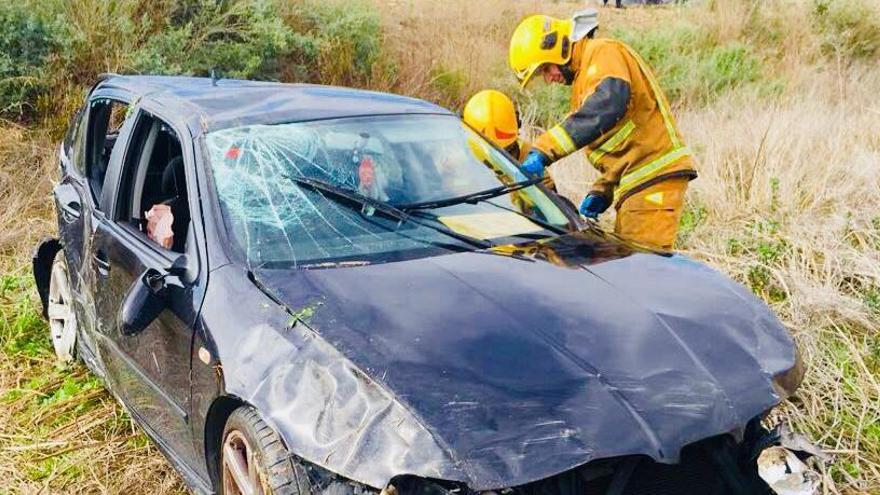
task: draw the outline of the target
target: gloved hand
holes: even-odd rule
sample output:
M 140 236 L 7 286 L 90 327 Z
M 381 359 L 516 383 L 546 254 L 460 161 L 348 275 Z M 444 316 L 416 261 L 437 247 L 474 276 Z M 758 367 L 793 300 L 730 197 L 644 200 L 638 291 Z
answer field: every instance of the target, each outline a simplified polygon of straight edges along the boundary
M 520 166 L 520 170 L 528 177 L 531 179 L 538 178 L 542 178 L 544 174 L 544 168 L 548 165 L 550 161 L 549 157 L 542 152 L 536 149 L 532 149 L 528 154 Z
M 606 211 L 610 205 L 610 201 L 603 195 L 595 192 L 591 192 L 585 197 L 580 206 L 579 211 L 585 217 L 593 219 L 597 219 L 598 215 Z

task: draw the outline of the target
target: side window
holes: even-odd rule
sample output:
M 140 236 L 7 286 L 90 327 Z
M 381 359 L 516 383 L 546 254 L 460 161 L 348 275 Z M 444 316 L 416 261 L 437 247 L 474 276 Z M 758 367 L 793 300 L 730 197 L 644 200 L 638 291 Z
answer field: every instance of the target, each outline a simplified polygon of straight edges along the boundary
M 146 112 L 141 112 L 135 125 L 132 142 L 124 162 L 122 180 L 118 200 L 117 221 L 131 225 L 150 241 L 166 249 L 181 253 L 185 252 L 190 218 L 184 164 L 180 139 L 169 125 Z
M 86 135 L 85 171 L 94 199 L 100 210 L 105 206 L 99 203 L 111 154 L 119 133 L 119 129 L 125 120 L 128 107 L 126 103 L 108 98 L 102 98 L 91 101 L 90 105 L 87 137 Z
M 68 127 L 63 140 L 63 147 L 65 152 L 69 157 L 72 150 L 82 121 L 83 109 L 79 108 L 70 120 Z

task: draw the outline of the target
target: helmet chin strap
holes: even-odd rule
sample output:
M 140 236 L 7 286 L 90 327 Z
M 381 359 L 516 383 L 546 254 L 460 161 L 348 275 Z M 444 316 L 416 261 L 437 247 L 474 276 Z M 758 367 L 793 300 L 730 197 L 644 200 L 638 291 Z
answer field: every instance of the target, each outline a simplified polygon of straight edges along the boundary
M 560 71 L 565 79 L 566 85 L 570 85 L 573 83 L 576 73 L 570 68 L 570 61 L 567 65 L 559 66 Z

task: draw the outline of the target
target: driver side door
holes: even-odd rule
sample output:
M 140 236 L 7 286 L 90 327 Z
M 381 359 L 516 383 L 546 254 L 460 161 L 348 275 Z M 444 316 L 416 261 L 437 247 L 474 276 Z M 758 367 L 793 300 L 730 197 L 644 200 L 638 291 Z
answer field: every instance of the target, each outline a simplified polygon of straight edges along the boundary
M 174 459 L 191 466 L 196 458 L 189 425 L 190 401 L 190 359 L 194 324 L 201 300 L 197 249 L 190 233 L 189 196 L 186 189 L 186 165 L 192 154 L 185 154 L 181 139 L 173 126 L 140 107 L 134 115 L 129 134 L 118 137 L 127 141 L 123 151 L 113 152 L 104 193 L 112 197 L 107 213 L 97 219 L 89 254 L 94 272 L 98 347 L 110 387 L 157 443 Z M 157 243 L 156 228 L 145 218 L 160 205 L 173 215 L 173 244 Z M 152 296 L 150 309 L 143 305 L 142 297 L 146 288 Z M 138 327 L 127 325 L 132 315 L 143 317 Z

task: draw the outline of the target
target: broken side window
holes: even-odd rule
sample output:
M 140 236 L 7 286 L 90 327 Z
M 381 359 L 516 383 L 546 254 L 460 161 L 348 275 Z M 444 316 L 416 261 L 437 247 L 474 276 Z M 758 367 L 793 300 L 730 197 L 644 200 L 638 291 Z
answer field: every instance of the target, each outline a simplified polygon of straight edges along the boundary
M 115 145 L 121 128 L 125 120 L 128 107 L 127 103 L 114 99 L 102 97 L 91 101 L 89 106 L 88 127 L 86 139 L 85 170 L 93 197 L 99 209 L 103 209 L 106 205 L 100 205 L 101 194 L 111 154 Z

